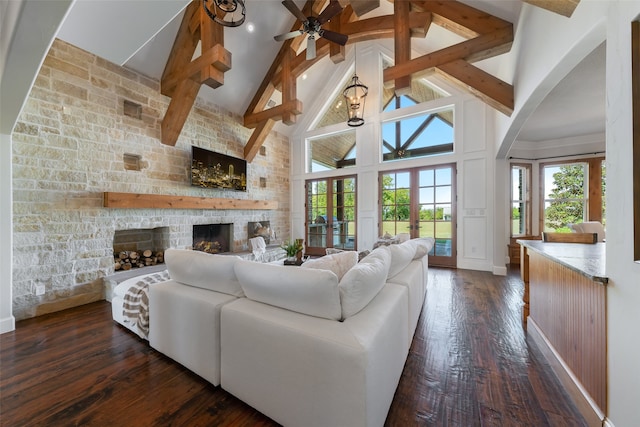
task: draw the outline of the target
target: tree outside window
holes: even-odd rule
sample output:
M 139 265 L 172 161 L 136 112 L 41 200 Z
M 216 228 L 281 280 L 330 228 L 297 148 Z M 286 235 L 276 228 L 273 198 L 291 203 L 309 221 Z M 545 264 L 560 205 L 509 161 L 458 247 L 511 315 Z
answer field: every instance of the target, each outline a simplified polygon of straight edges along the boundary
M 544 166 L 545 205 L 544 216 L 544 230 L 556 232 L 570 232 L 569 224 L 584 222 L 586 216 L 587 196 L 586 182 L 587 168 L 585 163 L 575 163 L 571 164 Z

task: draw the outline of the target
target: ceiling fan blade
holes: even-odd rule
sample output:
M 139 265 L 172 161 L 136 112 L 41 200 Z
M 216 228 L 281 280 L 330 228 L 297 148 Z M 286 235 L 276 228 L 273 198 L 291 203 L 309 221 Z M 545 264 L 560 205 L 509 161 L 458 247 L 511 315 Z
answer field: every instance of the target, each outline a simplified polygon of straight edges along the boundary
M 309 60 L 314 59 L 316 56 L 316 43 L 315 39 L 313 35 L 310 35 L 307 40 L 306 55 L 306 59 Z
M 305 33 L 301 30 L 292 31 L 292 32 L 281 34 L 273 37 L 277 41 L 282 41 L 296 37 L 301 35 Z
M 317 20 L 321 25 L 328 21 L 336 15 L 341 12 L 343 8 L 337 0 L 331 0 L 329 4 L 320 14 L 317 18 Z
M 348 36 L 343 34 L 328 30 L 321 30 L 319 34 L 322 37 L 328 40 L 343 46 L 345 45 L 348 39 Z
M 307 18 L 292 0 L 283 0 L 282 3 L 301 23 L 307 22 Z

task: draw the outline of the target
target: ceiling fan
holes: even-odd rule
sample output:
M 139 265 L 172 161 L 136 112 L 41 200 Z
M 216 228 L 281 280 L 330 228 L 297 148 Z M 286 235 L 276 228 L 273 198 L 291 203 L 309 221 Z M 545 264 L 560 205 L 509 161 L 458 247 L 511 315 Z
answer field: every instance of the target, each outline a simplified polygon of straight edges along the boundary
M 306 56 L 307 61 L 316 57 L 316 37 L 322 37 L 330 41 L 345 46 L 349 36 L 332 31 L 322 29 L 321 26 L 342 11 L 342 7 L 337 0 L 331 0 L 328 6 L 316 17 L 313 16 L 305 17 L 301 10 L 297 7 L 293 0 L 283 0 L 282 3 L 302 24 L 302 29 L 278 35 L 273 38 L 277 41 L 282 41 L 299 36 L 303 34 L 308 34 Z

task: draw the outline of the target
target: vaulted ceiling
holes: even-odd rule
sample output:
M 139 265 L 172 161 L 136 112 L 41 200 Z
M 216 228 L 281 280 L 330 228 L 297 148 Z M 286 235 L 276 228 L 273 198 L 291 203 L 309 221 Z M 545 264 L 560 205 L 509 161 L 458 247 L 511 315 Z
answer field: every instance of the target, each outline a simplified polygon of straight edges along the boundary
M 151 11 L 148 1 L 135 0 L 124 2 L 77 0 L 58 34 L 60 38 L 114 62 L 136 70 L 153 78 L 161 79 L 181 24 L 189 0 L 167 0 L 155 3 Z M 240 27 L 223 29 L 224 48 L 232 55 L 231 68 L 224 73 L 224 84 L 213 89 L 207 85 L 190 90 L 198 96 L 245 117 L 245 125 L 261 127 L 275 119 L 276 130 L 290 134 L 293 127 L 280 124 L 281 114 L 264 113 L 266 95 L 273 83 L 268 77 L 270 68 L 273 75 L 280 73 L 283 44 L 273 40 L 273 36 L 289 31 L 297 25 L 291 14 L 276 0 L 247 0 L 247 21 Z M 414 1 L 410 13 L 429 17 L 421 24 L 428 32 L 426 37 L 411 38 L 410 53 L 406 54 L 407 44 L 404 38 L 404 57 L 395 57 L 397 65 L 385 73 L 385 79 L 397 80 L 403 74 L 410 74 L 421 67 L 434 67 L 432 52 L 459 41 L 461 36 L 473 41 L 474 36 L 488 31 L 477 26 L 484 20 L 477 18 L 474 28 L 468 16 L 469 6 L 475 8 L 499 27 L 509 28 L 504 24 L 517 23 L 522 4 L 521 0 L 465 0 L 443 12 L 443 4 L 456 2 Z M 314 93 L 321 91 L 325 76 L 335 67 L 328 54 L 329 48 L 318 43 L 318 59 L 311 62 L 292 56 L 294 76 L 305 74 L 306 79 L 297 79 L 294 99 L 310 106 Z M 495 61 L 490 59 L 475 63 L 471 60 L 458 63 L 456 80 L 494 107 L 509 115 L 508 101 L 488 95 L 491 91 L 477 85 L 474 81 L 495 79 L 492 85 L 495 89 L 510 83 L 500 81 Z M 334 20 L 344 33 L 350 34 L 352 42 L 359 40 L 357 34 L 364 34 L 352 23 L 375 19 L 382 22 L 384 16 L 394 16 L 394 4 L 386 0 L 380 0 L 380 6 L 362 16 L 353 14 L 348 6 L 339 18 Z M 538 0 L 526 0 L 530 3 L 539 3 L 567 8 L 575 7 L 577 0 L 561 0 L 553 2 Z M 441 67 L 440 72 L 450 78 L 455 76 L 451 68 Z M 261 142 L 256 139 L 249 147 L 248 158 Z M 316 11 L 324 6 L 321 2 L 311 3 L 306 8 L 314 6 Z M 564 92 L 562 109 L 566 109 L 569 99 Z M 290 111 L 289 121 L 295 121 L 296 111 Z M 506 43 L 493 43 L 504 52 Z M 295 1 L 301 9 L 305 7 L 305 2 Z M 534 120 L 527 123 L 533 133 Z M 334 61 L 341 56 L 333 50 Z M 407 29 L 415 35 L 417 27 Z M 361 36 L 360 40 L 371 39 L 371 36 Z M 567 14 L 567 9 L 553 12 Z M 581 90 L 572 96 L 580 97 Z M 576 108 L 585 108 L 578 103 Z M 398 65 L 398 59 L 405 64 Z

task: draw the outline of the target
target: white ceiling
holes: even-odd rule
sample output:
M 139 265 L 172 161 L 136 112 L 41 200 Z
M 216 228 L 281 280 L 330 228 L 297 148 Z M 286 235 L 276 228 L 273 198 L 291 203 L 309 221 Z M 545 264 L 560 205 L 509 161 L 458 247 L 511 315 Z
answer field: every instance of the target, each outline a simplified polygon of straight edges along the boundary
M 120 64 L 157 79 L 161 77 L 185 8 L 190 0 L 132 0 L 124 1 L 102 0 L 76 0 L 58 35 L 62 39 L 115 63 Z M 225 29 L 225 48 L 232 53 L 232 69 L 226 72 L 224 85 L 214 90 L 204 85 L 198 96 L 242 116 L 281 46 L 272 36 L 289 31 L 295 20 L 278 0 L 245 0 L 247 8 L 246 22 L 241 27 Z M 545 140 L 561 139 L 569 135 L 604 132 L 604 46 L 589 56 L 550 93 L 538 109 L 527 121 L 520 133 L 516 144 L 530 144 Z M 298 98 L 306 105 L 311 105 L 315 95 L 322 92 L 324 82 L 334 66 L 327 57 L 313 65 L 306 80 L 298 79 Z M 522 4 L 520 0 L 466 0 L 462 2 L 517 24 Z M 433 26 L 426 39 L 413 39 L 412 48 L 418 52 L 426 53 L 446 45 L 457 36 Z M 381 0 L 381 6 L 366 17 L 393 13 L 393 4 L 386 0 Z M 290 134 L 293 127 L 277 126 L 278 131 Z M 492 61 L 483 61 L 482 68 L 492 67 Z M 247 31 L 251 22 L 256 30 L 252 34 Z M 301 9 L 305 1 L 297 0 L 296 3 Z
M 580 62 L 554 89 L 543 101 L 536 111 L 530 116 L 518 136 L 519 142 L 538 142 L 590 134 L 605 133 L 605 44 L 603 43 Z

